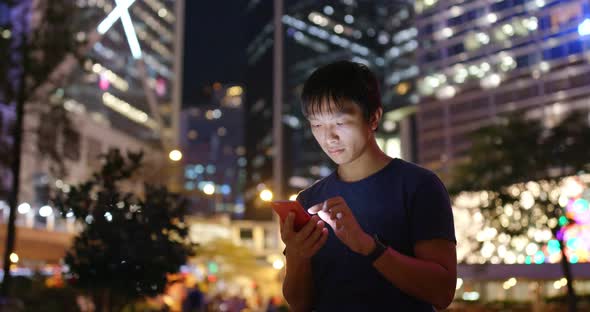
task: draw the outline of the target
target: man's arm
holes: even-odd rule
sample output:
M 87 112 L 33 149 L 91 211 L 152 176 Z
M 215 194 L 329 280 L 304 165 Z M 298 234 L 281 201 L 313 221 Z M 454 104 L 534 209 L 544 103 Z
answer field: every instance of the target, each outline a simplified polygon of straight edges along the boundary
M 313 289 L 311 263 L 309 260 L 305 261 L 298 261 L 287 256 L 286 267 L 286 274 L 283 286 L 283 294 L 293 311 L 311 311 Z
M 313 295 L 313 288 L 311 258 L 326 242 L 328 235 L 328 231 L 318 216 L 313 216 L 309 222 L 298 232 L 294 232 L 293 225 L 294 214 L 290 212 L 284 223 L 281 223 L 281 237 L 286 246 L 286 276 L 283 285 L 283 294 L 293 311 L 307 311 L 311 310 Z
M 415 258 L 407 256 L 389 248 L 372 264 L 382 275 L 403 292 L 432 304 L 438 309 L 444 309 L 453 301 L 456 285 L 456 247 L 454 242 L 442 239 L 418 241 L 414 247 Z M 361 252 L 367 255 L 372 251 L 375 245 L 373 240 L 369 235 L 366 249 Z
M 420 200 L 414 205 L 413 216 L 410 224 L 413 229 L 414 247 L 414 257 L 409 257 L 389 248 L 373 263 L 374 267 L 395 286 L 407 294 L 430 303 L 438 309 L 443 309 L 449 305 L 454 296 L 456 281 L 456 252 L 454 240 L 454 233 L 451 207 L 444 189 L 432 184 L 436 187 L 425 192 L 427 200 Z M 308 209 L 309 213 L 318 214 L 320 218 L 330 225 L 339 239 L 353 251 L 361 254 L 368 255 L 375 249 L 375 240 L 361 228 L 351 210 L 342 197 L 335 197 L 327 200 L 323 203 L 317 204 Z M 437 219 L 438 223 L 433 222 L 427 223 L 422 220 Z M 439 205 L 446 202 L 446 205 Z

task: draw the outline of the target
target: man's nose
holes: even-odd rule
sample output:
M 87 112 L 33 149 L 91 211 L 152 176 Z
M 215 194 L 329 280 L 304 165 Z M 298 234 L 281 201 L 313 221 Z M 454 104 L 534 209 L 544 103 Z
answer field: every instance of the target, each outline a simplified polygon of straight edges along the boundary
M 338 134 L 335 132 L 333 127 L 326 127 L 326 128 L 324 136 L 325 142 L 329 145 L 334 144 L 338 142 L 339 138 Z

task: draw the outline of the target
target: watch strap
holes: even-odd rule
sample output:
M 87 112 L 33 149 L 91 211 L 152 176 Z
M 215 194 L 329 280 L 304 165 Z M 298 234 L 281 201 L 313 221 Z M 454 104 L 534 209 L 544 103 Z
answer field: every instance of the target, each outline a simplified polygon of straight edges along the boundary
M 386 251 L 388 247 L 380 241 L 377 235 L 373 236 L 375 244 L 375 247 L 372 252 L 367 255 L 367 256 L 372 264 L 373 263 Z

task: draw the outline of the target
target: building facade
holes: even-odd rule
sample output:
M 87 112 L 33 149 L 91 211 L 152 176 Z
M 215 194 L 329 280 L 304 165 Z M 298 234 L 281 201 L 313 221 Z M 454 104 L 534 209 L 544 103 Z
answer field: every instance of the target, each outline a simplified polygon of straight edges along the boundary
M 418 146 L 420 163 L 444 176 L 448 174 L 453 165 L 463 160 L 470 145 L 468 135 L 480 127 L 494 121 L 496 117 L 510 112 L 521 111 L 527 116 L 543 120 L 546 126 L 550 126 L 566 112 L 579 109 L 588 110 L 588 48 L 590 44 L 588 37 L 590 22 L 586 18 L 590 12 L 590 5 L 585 1 L 514 0 L 496 1 L 472 1 L 466 2 L 426 0 L 416 2 L 416 20 L 421 46 L 417 55 L 417 61 L 420 68 L 418 124 L 419 141 Z
M 242 192 L 245 181 L 245 148 L 244 143 L 245 133 L 244 98 L 245 92 L 242 86 L 233 84 L 223 85 L 218 82 L 209 87 L 210 94 L 203 103 L 183 109 L 180 124 L 180 148 L 183 152 L 183 193 L 191 199 L 191 211 L 195 214 L 209 215 L 218 213 L 229 214 L 236 218 L 243 217 L 244 207 Z
M 282 19 L 284 38 L 283 130 L 284 162 L 283 196 L 290 197 L 320 179 L 330 174 L 334 165 L 323 153 L 315 141 L 305 119 L 301 114 L 299 97 L 305 80 L 317 67 L 339 60 L 349 60 L 365 64 L 375 72 L 381 84 L 385 114 L 383 124 L 378 135 L 378 142 L 388 154 L 412 160 L 414 156 L 412 142 L 413 130 L 413 105 L 416 101 L 414 79 L 418 74 L 417 68 L 411 60 L 417 45 L 415 28 L 411 27 L 413 12 L 411 2 L 369 1 L 344 0 L 340 1 L 285 1 Z M 248 89 L 247 104 L 247 179 L 245 192 L 247 216 L 268 218 L 272 214 L 265 203 L 258 196 L 261 190 L 272 189 L 272 166 L 274 142 L 272 136 L 272 119 L 273 43 L 272 1 L 253 3 L 248 9 L 251 16 L 250 41 L 247 49 L 248 71 L 245 82 Z
M 120 2 L 114 1 L 83 1 L 76 1 L 70 24 L 76 30 L 71 45 L 78 47 L 67 54 L 50 73 L 49 78 L 37 87 L 32 101 L 26 104 L 33 112 L 26 111 L 24 122 L 25 131 L 21 159 L 19 206 L 17 220 L 17 226 L 44 232 L 44 239 L 59 232 L 74 233 L 77 226 L 57 215 L 48 202 L 50 191 L 68 192 L 71 184 L 78 183 L 88 178 L 101 164 L 100 155 L 113 148 L 117 148 L 123 152 L 144 150 L 144 163 L 153 170 L 150 182 L 168 184 L 164 174 L 156 174 L 168 170 L 167 151 L 177 146 L 180 102 L 184 5 L 184 1 L 157 0 Z M 31 33 L 43 27 L 50 17 L 51 1 L 34 1 L 23 16 L 31 20 Z M 47 119 L 43 113 L 59 104 L 72 125 L 66 129 L 64 120 Z M 67 170 L 65 175 L 55 174 L 49 151 L 57 153 Z M 22 251 L 27 257 L 23 261 L 47 261 L 42 253 Z M 31 248 L 34 244 L 17 242 L 16 248 Z
M 418 84 L 419 101 L 417 114 L 418 146 L 419 163 L 435 171 L 448 182 L 454 165 L 464 161 L 471 145 L 469 135 L 481 127 L 496 122 L 497 118 L 508 114 L 517 113 L 525 117 L 541 120 L 545 127 L 551 127 L 570 111 L 589 111 L 588 49 L 589 19 L 590 7 L 587 1 L 514 0 L 494 1 L 464 1 L 425 0 L 416 2 L 416 25 L 420 47 L 416 55 L 420 73 Z M 562 255 L 558 242 L 546 225 L 558 220 L 550 220 L 541 212 L 538 219 L 529 221 L 527 234 L 515 236 L 490 226 L 478 208 L 486 199 L 486 191 L 460 195 L 454 202 L 455 225 L 457 232 L 459 263 L 457 297 L 469 301 L 516 300 L 544 304 L 543 298 L 565 295 L 566 284 L 561 267 Z M 586 175 L 564 178 L 563 188 L 554 191 L 562 198 L 560 205 L 577 223 L 564 230 L 565 251 L 577 281 L 575 285 L 577 293 L 586 293 L 588 289 L 587 265 L 589 248 L 585 243 L 589 234 L 584 210 L 575 207 L 586 207 L 588 200 L 587 186 L 589 181 Z M 499 218 L 503 224 L 517 222 L 527 225 L 523 218 L 509 207 L 497 207 L 505 212 Z M 532 181 L 526 184 L 526 192 L 534 192 L 541 182 Z

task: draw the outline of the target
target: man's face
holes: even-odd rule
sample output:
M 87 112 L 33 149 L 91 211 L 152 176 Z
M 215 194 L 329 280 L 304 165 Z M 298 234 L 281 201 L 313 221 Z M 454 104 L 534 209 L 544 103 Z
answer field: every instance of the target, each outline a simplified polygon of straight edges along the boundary
M 367 148 L 369 140 L 373 138 L 373 131 L 368 123 L 364 118 L 362 111 L 358 106 L 349 101 L 344 102 L 341 110 L 332 102 L 324 101 L 321 106 L 321 110 L 308 117 L 313 135 L 325 153 L 338 165 L 346 164 L 351 162 L 358 158 Z

